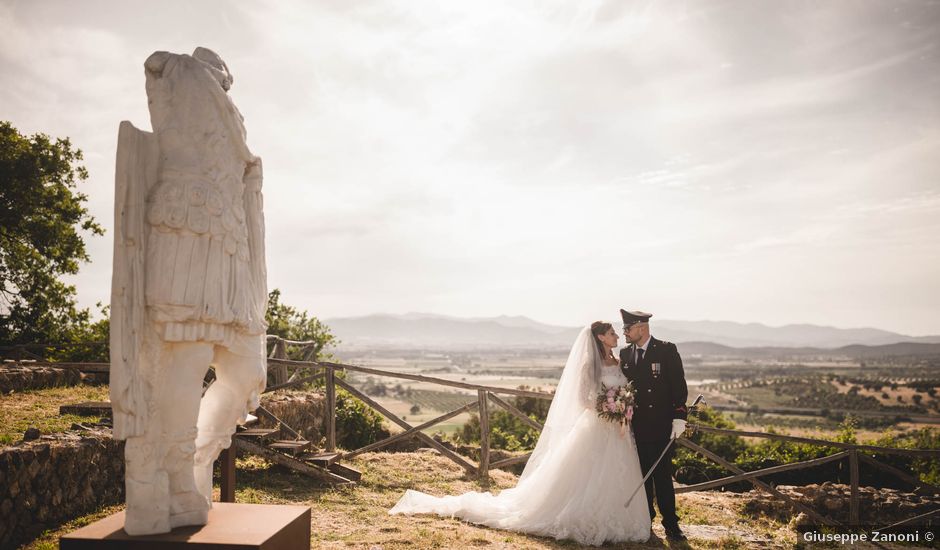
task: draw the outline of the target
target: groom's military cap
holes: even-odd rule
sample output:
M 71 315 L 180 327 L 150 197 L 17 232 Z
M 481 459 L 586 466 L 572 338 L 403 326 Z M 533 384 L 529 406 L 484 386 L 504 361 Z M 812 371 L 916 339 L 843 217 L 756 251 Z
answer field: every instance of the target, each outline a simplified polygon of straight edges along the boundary
M 628 311 L 621 309 L 620 311 L 625 329 L 637 323 L 641 323 L 648 322 L 652 315 L 652 314 L 640 311 Z

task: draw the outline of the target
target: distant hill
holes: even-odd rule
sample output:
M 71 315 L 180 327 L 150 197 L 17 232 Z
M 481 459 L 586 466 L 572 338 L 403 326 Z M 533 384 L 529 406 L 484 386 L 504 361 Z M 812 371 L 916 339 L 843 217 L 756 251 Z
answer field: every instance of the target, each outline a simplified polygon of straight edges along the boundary
M 681 342 L 680 352 L 686 357 L 693 355 L 712 356 L 722 356 L 744 358 L 771 358 L 822 356 L 828 357 L 837 356 L 842 356 L 859 359 L 894 356 L 933 356 L 940 355 L 940 344 L 931 343 L 907 342 L 870 346 L 857 344 L 835 348 L 801 347 L 733 347 L 711 342 Z
M 428 313 L 409 313 L 401 315 L 380 314 L 357 317 L 324 319 L 326 323 L 342 342 L 341 347 L 347 349 L 370 347 L 391 348 L 459 349 L 516 349 L 533 348 L 568 349 L 581 329 L 542 323 L 523 316 L 503 316 L 484 318 L 464 318 Z M 759 354 L 810 354 L 856 346 L 845 353 L 859 354 L 867 353 L 877 347 L 892 345 L 891 354 L 922 354 L 927 350 L 940 349 L 940 336 L 914 337 L 873 328 L 858 328 L 846 329 L 806 324 L 773 327 L 757 323 L 739 323 L 727 321 L 694 321 L 654 320 L 652 331 L 656 337 L 682 344 L 687 353 L 727 354 L 733 352 L 740 356 L 743 348 L 753 348 L 746 353 Z M 620 323 L 614 326 L 620 332 Z M 692 351 L 690 346 L 703 352 Z
M 499 348 L 504 349 L 541 347 L 560 348 L 571 345 L 580 329 L 545 325 L 523 317 L 502 317 L 483 319 L 463 319 L 436 315 L 411 313 L 404 315 L 373 315 L 362 317 L 328 319 L 324 321 L 342 342 L 344 348 L 376 347 L 454 349 Z
M 652 325 L 655 333 L 668 340 L 679 342 L 701 341 L 714 342 L 737 347 L 757 347 L 768 346 L 836 348 L 852 344 L 879 345 L 904 342 L 940 343 L 940 336 L 914 337 L 874 328 L 851 328 L 847 329 L 807 324 L 796 324 L 774 327 L 756 323 L 739 323 L 727 321 L 685 321 L 663 320 Z

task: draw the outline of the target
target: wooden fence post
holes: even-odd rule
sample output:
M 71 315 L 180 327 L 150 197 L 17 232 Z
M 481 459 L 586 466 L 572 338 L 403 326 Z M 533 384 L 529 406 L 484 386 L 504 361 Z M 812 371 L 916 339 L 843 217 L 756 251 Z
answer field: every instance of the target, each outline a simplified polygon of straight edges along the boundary
M 490 433 L 489 418 L 487 404 L 487 392 L 484 390 L 478 390 L 480 429 L 480 450 L 479 473 L 480 480 L 487 479 L 488 475 L 490 452 Z
M 858 449 L 851 449 L 849 453 L 850 481 L 851 485 L 850 514 L 849 524 L 856 527 L 859 523 L 859 470 Z
M 219 457 L 220 469 L 220 502 L 235 503 L 235 477 L 236 471 L 235 460 L 236 452 L 234 439 L 230 446 L 222 451 Z
M 274 384 L 278 385 L 286 383 L 288 378 L 287 367 L 286 365 L 275 365 L 274 370 Z M 278 338 L 275 343 L 274 352 L 273 357 L 279 359 L 288 359 L 286 342 L 282 339 Z
M 326 452 L 334 452 L 336 447 L 336 397 L 335 372 L 333 368 L 328 366 L 326 369 L 325 384 L 327 417 Z

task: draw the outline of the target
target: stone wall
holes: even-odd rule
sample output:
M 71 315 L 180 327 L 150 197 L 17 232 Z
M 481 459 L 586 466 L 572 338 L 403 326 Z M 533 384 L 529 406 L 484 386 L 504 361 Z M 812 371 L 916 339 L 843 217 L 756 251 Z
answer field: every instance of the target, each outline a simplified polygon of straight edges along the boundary
M 287 425 L 313 444 L 316 448 L 324 448 L 326 437 L 327 411 L 325 395 L 316 391 L 294 390 L 281 390 L 261 396 L 261 405 L 271 412 Z M 341 447 L 346 439 L 341 421 L 337 424 L 337 442 Z M 260 427 L 272 428 L 276 427 L 277 423 L 265 418 L 260 418 Z M 378 435 L 378 439 L 383 439 L 389 436 L 388 430 L 382 429 Z M 419 447 L 411 445 L 407 450 L 412 450 Z
M 121 503 L 124 498 L 124 479 L 123 442 L 112 441 L 110 430 L 102 429 L 84 432 L 70 432 L 42 437 L 37 440 L 0 448 L 0 548 L 11 548 L 35 538 L 45 530 L 54 528 L 72 519 L 95 511 L 104 506 Z
M 894 489 L 859 486 L 859 504 L 860 520 L 863 525 L 884 526 L 936 510 L 940 505 L 940 495 L 918 494 Z M 849 522 L 850 501 L 851 489 L 849 485 L 825 482 L 800 486 L 778 485 L 777 489 L 788 496 L 808 506 L 823 515 L 844 523 Z M 750 491 L 741 495 L 746 502 L 744 511 L 754 514 L 765 514 L 783 520 L 788 520 L 794 516 L 794 511 L 787 503 L 759 491 Z M 797 525 L 815 523 L 801 512 L 795 520 Z M 914 525 L 923 525 L 931 519 L 924 518 Z
M 262 395 L 261 405 L 279 418 L 285 423 L 315 445 L 320 445 L 325 438 L 325 417 L 327 413 L 325 395 L 316 392 L 282 391 Z M 276 423 L 262 417 L 260 425 L 264 427 L 275 427 Z
M 53 387 L 79 385 L 82 381 L 82 375 L 77 369 L 67 369 L 44 366 L 31 366 L 27 364 L 9 363 L 1 363 L 0 368 L 0 394 Z

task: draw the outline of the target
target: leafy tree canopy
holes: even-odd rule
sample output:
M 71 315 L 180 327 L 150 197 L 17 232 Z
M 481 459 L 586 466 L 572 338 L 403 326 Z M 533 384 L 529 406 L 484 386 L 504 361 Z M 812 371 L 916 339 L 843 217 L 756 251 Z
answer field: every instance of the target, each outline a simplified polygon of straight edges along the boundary
M 288 340 L 313 342 L 309 348 L 301 349 L 288 349 L 288 354 L 291 359 L 302 360 L 314 360 L 326 358 L 322 350 L 328 346 L 338 344 L 329 327 L 323 323 L 315 316 L 308 316 L 307 311 L 299 311 L 294 307 L 281 303 L 281 293 L 279 289 L 273 289 L 269 293 L 266 315 L 266 320 L 268 324 L 267 334 L 276 335 Z
M 24 136 L 8 122 L 0 121 L 0 343 L 72 342 L 76 329 L 83 333 L 89 322 L 89 311 L 76 308 L 74 287 L 60 281 L 60 276 L 78 273 L 79 263 L 89 261 L 83 237 L 84 232 L 102 236 L 103 230 L 83 205 L 88 198 L 77 190 L 78 183 L 88 179 L 88 171 L 81 165 L 82 151 L 73 148 L 68 138 L 53 139 L 43 134 Z

